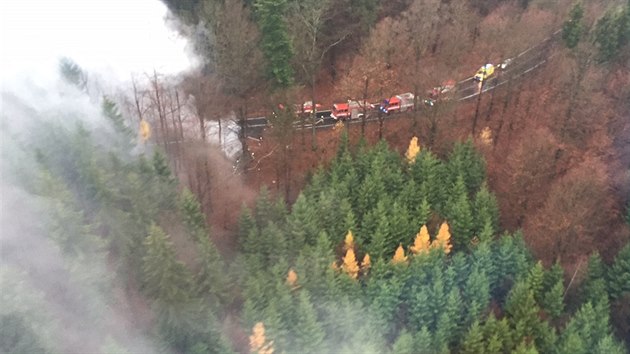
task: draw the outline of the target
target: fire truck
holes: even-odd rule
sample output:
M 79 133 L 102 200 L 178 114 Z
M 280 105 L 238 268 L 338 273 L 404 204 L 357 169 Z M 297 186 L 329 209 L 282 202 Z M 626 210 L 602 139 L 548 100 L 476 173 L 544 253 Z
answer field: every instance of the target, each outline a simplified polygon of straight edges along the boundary
M 403 112 L 408 111 L 413 109 L 414 105 L 414 94 L 409 92 L 398 95 L 392 97 L 383 101 L 380 106 L 380 109 L 383 113 L 388 114 L 394 112 Z
M 364 108 L 362 102 L 351 100 L 346 101 L 348 102 L 333 104 L 332 110 L 331 117 L 336 120 L 357 119 L 363 117 L 364 113 Z M 366 102 L 365 112 L 371 109 L 372 105 Z

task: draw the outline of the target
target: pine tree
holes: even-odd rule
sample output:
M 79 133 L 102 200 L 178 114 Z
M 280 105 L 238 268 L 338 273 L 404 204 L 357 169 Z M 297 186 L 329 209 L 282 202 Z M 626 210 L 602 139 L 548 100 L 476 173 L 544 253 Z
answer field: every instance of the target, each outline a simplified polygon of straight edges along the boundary
M 424 197 L 418 209 L 417 217 L 416 221 L 420 224 L 424 225 L 428 222 L 431 215 L 431 206 L 429 203 L 428 198 Z
M 465 190 L 461 194 L 454 196 L 455 198 L 449 207 L 450 211 L 448 215 L 455 246 L 459 249 L 464 249 L 469 247 L 475 228 L 475 222 L 473 218 L 472 209 Z M 457 185 L 461 185 L 463 188 L 463 180 L 460 174 L 457 180 Z M 455 189 L 458 190 L 457 186 Z
M 415 345 L 416 353 L 421 354 L 428 354 L 432 353 L 431 334 L 426 325 L 422 326 L 418 333 L 415 336 Z
M 397 248 L 393 257 L 392 262 L 394 264 L 405 264 L 407 261 L 407 257 L 404 252 L 404 247 L 403 249 L 402 244 L 399 244 L 398 248 Z
M 597 304 L 603 302 L 607 305 L 608 303 L 608 292 L 606 278 L 607 278 L 606 269 L 601 258 L 598 253 L 594 253 L 589 258 L 587 277 L 582 286 L 582 298 L 584 302 L 589 301 L 593 304 Z
M 416 255 L 421 254 L 425 254 L 429 252 L 430 246 L 430 236 L 427 229 L 426 225 L 423 225 L 418 233 L 415 238 L 414 243 L 410 248 L 411 252 Z
M 305 244 L 313 245 L 315 242 L 319 232 L 319 228 L 316 222 L 315 210 L 314 209 L 305 195 L 301 193 L 293 205 L 291 214 L 287 218 L 287 233 L 288 251 L 292 254 L 298 254 Z
M 287 0 L 254 0 L 255 12 L 262 36 L 261 42 L 262 50 L 268 62 L 267 74 L 274 87 L 279 88 L 288 88 L 293 82 L 294 73 L 290 63 L 293 56 L 293 50 L 284 17 L 287 7 Z
M 296 325 L 292 327 L 293 346 L 295 353 L 319 353 L 324 351 L 323 345 L 324 343 L 325 333 L 321 325 L 317 320 L 317 315 L 315 309 L 312 304 L 309 293 L 305 290 L 301 290 L 298 296 L 298 301 L 295 312 L 295 316 L 297 320 Z
M 341 267 L 343 271 L 347 274 L 352 278 L 355 279 L 358 277 L 359 267 L 356 260 L 354 250 L 349 248 L 346 252 L 346 254 L 343 259 L 343 263 Z
M 146 294 L 153 300 L 153 307 L 156 313 L 158 329 L 163 338 L 172 345 L 175 350 L 184 351 L 192 347 L 205 329 L 203 323 L 209 320 L 208 314 L 199 300 L 192 296 L 193 278 L 188 269 L 177 259 L 171 242 L 166 234 L 156 225 L 151 225 L 149 234 L 145 240 L 146 254 L 143 260 L 144 281 Z
M 469 328 L 465 336 L 461 345 L 460 353 L 467 354 L 479 354 L 485 352 L 484 340 L 483 333 L 479 324 L 476 320 Z
M 200 267 L 199 272 L 195 278 L 196 287 L 198 293 L 202 298 L 206 299 L 206 303 L 216 312 L 228 305 L 229 301 L 229 279 L 225 272 L 225 266 L 218 251 L 212 242 L 207 239 L 201 239 L 198 245 L 199 254 L 198 263 Z
M 553 287 L 544 293 L 542 298 L 541 305 L 544 310 L 554 319 L 558 318 L 562 313 L 564 309 L 564 286 L 562 280 L 559 280 Z
M 448 164 L 447 166 L 449 175 L 456 178 L 460 175 L 463 177 L 466 187 L 468 195 L 474 195 L 478 190 L 485 179 L 485 161 L 481 155 L 475 149 L 471 138 L 469 138 L 465 143 L 456 143 L 449 157 Z M 455 181 L 451 180 L 453 184 Z
M 608 274 L 608 285 L 610 297 L 613 299 L 621 298 L 630 292 L 630 243 L 627 243 L 620 251 L 615 258 L 614 262 L 610 268 Z
M 592 354 L 622 354 L 626 353 L 624 346 L 616 341 L 610 334 L 599 341 L 595 350 Z
M 446 254 L 450 253 L 452 246 L 450 243 L 450 239 L 451 237 L 448 224 L 445 220 L 441 225 L 435 240 L 432 242 L 431 247 L 434 248 L 442 248 Z
M 405 154 L 405 158 L 406 158 L 408 163 L 410 164 L 415 163 L 416 158 L 418 154 L 420 151 L 420 147 L 418 143 L 418 138 L 414 136 L 410 141 L 408 148 Z
M 415 354 L 416 352 L 414 349 L 414 339 L 412 334 L 408 332 L 403 330 L 395 341 L 392 348 L 392 354 Z
M 187 230 L 189 235 L 195 242 L 199 242 L 203 238 L 207 238 L 207 228 L 204 214 L 202 213 L 200 205 L 196 198 L 188 189 L 184 189 L 179 201 L 179 209 L 182 216 L 183 222 Z
M 387 214 L 383 214 L 379 216 L 378 223 L 377 227 L 372 236 L 372 238 L 367 246 L 368 251 L 376 260 L 385 258 L 386 255 L 390 252 L 389 250 L 393 248 L 392 242 L 389 231 L 390 223 L 389 218 Z
M 504 308 L 506 312 L 510 315 L 510 321 L 514 329 L 514 333 L 513 337 L 517 343 L 519 342 L 524 338 L 532 335 L 535 328 L 538 324 L 538 307 L 536 305 L 533 293 L 529 288 L 527 282 L 523 281 L 519 281 L 514 285 L 507 298 Z
M 577 2 L 572 8 L 569 15 L 569 19 L 563 24 L 562 37 L 564 41 L 567 48 L 572 49 L 576 47 L 580 40 L 582 35 L 583 30 L 583 26 L 582 21 L 584 11 L 582 7 L 581 3 Z
M 536 300 L 540 303 L 542 297 L 544 273 L 544 269 L 541 261 L 538 261 L 529 271 L 528 275 L 526 279 L 528 287 L 532 292 Z
M 474 201 L 474 218 L 476 222 L 475 233 L 481 237 L 480 235 L 485 228 L 490 228 L 490 233 L 493 234 L 498 230 L 499 222 L 499 212 L 498 203 L 495 196 L 491 193 L 489 191 L 486 183 L 484 182 L 478 192 L 476 193 Z
M 479 320 L 482 312 L 488 305 L 490 298 L 490 286 L 488 278 L 483 270 L 478 267 L 474 267 L 463 289 L 464 297 L 465 301 L 468 305 L 465 324 L 474 323 L 472 322 Z
M 178 261 L 172 243 L 167 235 L 157 225 L 153 224 L 150 228 L 149 234 L 146 238 L 144 242 L 147 251 L 143 261 L 143 265 L 145 288 L 146 293 L 150 298 L 157 299 L 170 303 L 174 303 L 188 299 L 192 283 L 192 276 L 184 264 Z

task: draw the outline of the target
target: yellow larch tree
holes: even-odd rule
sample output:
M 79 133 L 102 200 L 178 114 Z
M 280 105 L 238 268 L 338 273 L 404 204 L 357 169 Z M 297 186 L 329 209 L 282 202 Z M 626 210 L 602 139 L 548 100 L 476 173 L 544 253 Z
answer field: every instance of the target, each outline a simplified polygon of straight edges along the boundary
M 254 325 L 252 335 L 249 336 L 250 348 L 250 353 L 265 354 L 273 354 L 274 351 L 273 346 L 273 341 L 267 342 L 265 335 L 265 330 L 263 322 L 259 322 Z
M 348 232 L 346 236 L 344 241 L 344 245 L 343 250 L 346 251 L 349 249 L 354 249 L 355 244 L 354 243 L 354 238 L 351 230 L 348 230 Z
M 414 244 L 410 248 L 411 252 L 416 255 L 422 253 L 428 253 L 430 246 L 430 236 L 426 225 L 423 225 L 421 228 L 414 241 Z
M 410 163 L 411 164 L 415 162 L 416 157 L 420 151 L 420 146 L 418 143 L 418 138 L 414 136 L 411 140 L 405 156 L 409 164 Z
M 360 267 L 363 274 L 366 274 L 369 270 L 371 267 L 371 261 L 370 257 L 368 253 L 366 253 L 361 263 L 361 267 Z
M 343 259 L 343 263 L 341 267 L 343 271 L 345 271 L 348 275 L 354 279 L 358 277 L 359 268 L 355 255 L 354 250 L 351 248 L 346 251 L 346 254 Z
M 446 254 L 450 253 L 452 246 L 450 242 L 451 236 L 448 224 L 445 220 L 441 225 L 435 240 L 432 243 L 432 248 L 436 248 L 440 247 L 443 248 Z
M 407 259 L 407 256 L 405 256 L 404 248 L 403 248 L 402 244 L 399 244 L 399 246 L 395 252 L 392 261 L 393 264 L 397 264 L 406 263 Z
M 296 272 L 291 268 L 292 269 L 289 269 L 286 280 L 287 286 L 288 284 L 291 289 L 295 289 L 299 287 L 297 284 L 298 277 Z

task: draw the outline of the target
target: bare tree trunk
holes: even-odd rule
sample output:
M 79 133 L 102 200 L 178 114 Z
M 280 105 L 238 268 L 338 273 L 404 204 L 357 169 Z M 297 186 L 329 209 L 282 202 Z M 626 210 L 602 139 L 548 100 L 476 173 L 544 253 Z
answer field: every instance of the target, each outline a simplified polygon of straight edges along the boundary
M 244 165 L 248 163 L 251 156 L 249 154 L 247 142 L 247 117 L 246 119 L 247 111 L 247 101 L 243 100 L 241 105 L 238 110 L 239 119 L 241 127 L 241 131 L 240 138 L 242 146 L 242 155 L 241 160 Z
M 476 140 L 475 136 L 476 128 L 479 112 L 484 85 L 486 80 L 484 78 L 480 83 L 480 87 L 477 101 L 476 106 L 475 113 L 473 118 L 472 129 L 472 138 L 474 142 Z
M 168 140 L 167 136 L 165 120 L 165 113 L 163 107 L 162 99 L 160 96 L 160 87 L 157 76 L 157 72 L 154 70 L 152 85 L 154 89 L 155 95 L 155 103 L 157 107 L 158 113 L 158 117 L 160 122 L 161 136 L 164 147 L 165 152 L 169 153 L 168 152 L 167 140 Z
M 182 142 L 184 141 L 184 137 L 182 120 L 181 115 L 181 105 L 180 103 L 178 91 L 176 89 L 175 93 L 176 97 L 177 109 L 177 116 L 179 127 L 179 135 Z
M 369 84 L 369 78 L 367 75 L 365 78 L 365 82 L 363 94 L 363 108 L 364 112 L 361 123 L 361 136 L 365 138 L 365 131 L 367 119 L 367 99 Z M 379 114 L 379 120 L 380 118 L 380 113 Z M 380 108 L 379 111 L 380 112 Z
M 312 129 L 312 149 L 314 152 L 317 148 L 316 133 L 316 123 L 317 117 L 316 113 L 315 92 L 315 75 L 314 72 L 311 76 L 311 101 L 312 107 L 311 111 Z
M 134 99 L 138 116 L 140 122 L 141 121 L 143 120 L 143 116 L 140 103 L 140 100 L 138 96 L 138 92 L 136 83 L 134 78 L 132 76 L 132 83 L 134 95 Z
M 511 75 L 509 75 L 508 78 L 508 83 L 506 96 L 504 100 L 502 109 L 499 121 L 499 125 L 498 125 L 494 142 L 494 148 L 496 149 L 502 129 L 504 122 L 505 114 L 507 110 L 507 108 L 511 100 L 512 94 L 512 80 L 513 82 Z

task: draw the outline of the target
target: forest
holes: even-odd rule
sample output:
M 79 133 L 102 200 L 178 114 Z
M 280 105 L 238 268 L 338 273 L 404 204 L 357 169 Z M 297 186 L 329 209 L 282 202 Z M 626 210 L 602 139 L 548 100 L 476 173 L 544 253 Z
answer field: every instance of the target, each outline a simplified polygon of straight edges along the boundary
M 175 81 L 156 72 L 146 75 L 148 88 L 133 80 L 131 97 L 104 95 L 95 100 L 90 76 L 69 59 L 60 61 L 58 93 L 43 96 L 63 103 L 37 110 L 25 99 L 2 93 L 2 215 L 0 351 L 8 353 L 544 353 L 629 353 L 630 345 L 630 2 L 626 1 L 328 0 L 165 0 L 180 33 L 189 38 L 204 65 Z M 324 103 L 349 99 L 379 99 L 408 89 L 418 95 L 442 80 L 469 76 L 485 61 L 502 59 L 534 45 L 561 27 L 556 46 L 545 49 L 546 63 L 523 79 L 515 79 L 469 103 L 443 102 L 430 109 L 414 103 L 412 111 L 375 122 L 343 122 L 331 129 L 304 128 L 316 115 L 297 115 L 292 106 L 307 100 Z M 219 117 L 228 113 L 240 126 L 241 157 L 233 164 L 219 152 L 211 129 L 230 129 Z M 261 139 L 252 140 L 244 129 L 247 118 L 263 114 L 270 122 Z

